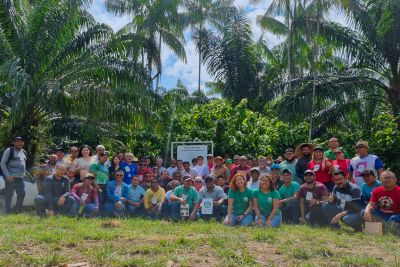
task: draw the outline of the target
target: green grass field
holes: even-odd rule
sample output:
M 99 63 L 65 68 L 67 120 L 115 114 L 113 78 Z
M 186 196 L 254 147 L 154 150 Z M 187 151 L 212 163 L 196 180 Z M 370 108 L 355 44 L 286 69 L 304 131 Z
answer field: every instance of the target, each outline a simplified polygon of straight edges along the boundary
M 139 219 L 118 219 L 116 227 L 108 227 L 110 220 L 104 219 L 80 220 L 63 217 L 44 219 L 28 215 L 0 216 L 0 266 L 65 266 L 69 264 L 85 262 L 91 266 L 400 266 L 400 238 L 389 234 L 379 237 L 366 236 L 361 233 L 354 233 L 347 229 L 336 231 L 326 228 L 313 228 L 306 226 L 294 226 L 284 225 L 278 229 L 231 227 L 212 222 L 208 223 L 200 222 L 189 223 L 185 222 L 174 223 L 162 221 L 151 221 Z

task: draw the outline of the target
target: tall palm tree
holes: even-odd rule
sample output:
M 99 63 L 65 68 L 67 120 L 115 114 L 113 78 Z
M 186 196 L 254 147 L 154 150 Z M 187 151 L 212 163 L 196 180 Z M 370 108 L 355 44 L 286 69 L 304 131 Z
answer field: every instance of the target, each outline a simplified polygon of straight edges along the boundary
M 0 96 L 3 131 L 3 144 L 7 144 L 11 134 L 20 134 L 26 137 L 28 150 L 31 155 L 35 154 L 40 136 L 37 136 L 37 131 L 42 123 L 55 114 L 66 116 L 76 115 L 104 121 L 110 120 L 127 122 L 129 118 L 136 118 L 151 107 L 151 100 L 146 92 L 149 87 L 149 80 L 141 66 L 126 53 L 124 40 L 113 35 L 112 28 L 103 24 L 97 24 L 92 16 L 85 11 L 84 6 L 88 2 L 76 0 L 41 0 L 33 1 L 23 0 L 19 1 L 5 0 L 0 5 Z M 126 110 L 136 110 L 136 113 L 127 113 Z
M 236 12 L 236 9 L 233 4 L 233 0 L 182 0 L 182 6 L 184 9 L 183 15 L 185 19 L 185 25 L 190 27 L 195 34 L 193 36 L 197 46 L 199 62 L 198 63 L 198 91 L 201 92 L 201 75 L 202 57 L 200 48 L 206 40 L 203 39 L 207 36 L 208 29 L 211 28 L 218 31 L 222 31 L 229 20 Z

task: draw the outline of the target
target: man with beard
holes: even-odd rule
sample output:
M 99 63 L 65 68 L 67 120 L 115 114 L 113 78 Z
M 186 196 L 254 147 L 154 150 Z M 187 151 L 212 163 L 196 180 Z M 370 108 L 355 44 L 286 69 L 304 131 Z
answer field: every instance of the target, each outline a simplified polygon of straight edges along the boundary
M 292 180 L 296 182 L 301 183 L 302 181 L 297 177 L 296 170 L 297 159 L 295 158 L 294 149 L 290 148 L 287 148 L 284 155 L 286 160 L 281 163 L 280 164 L 281 170 L 289 170 L 292 175 Z
M 300 223 L 304 224 L 307 223 L 314 225 L 326 226 L 329 225 L 328 221 L 322 209 L 322 203 L 328 200 L 329 192 L 325 186 L 321 183 L 315 181 L 315 173 L 311 170 L 306 170 L 304 174 L 304 179 L 305 183 L 300 188 L 298 196 L 300 200 L 300 212 L 301 214 Z
M 336 158 L 335 150 L 341 147 L 338 139 L 339 138 L 333 137 L 328 140 L 328 145 L 329 149 L 324 152 L 325 156 L 329 159 L 331 160 L 335 160 Z M 350 159 L 350 157 L 348 153 L 342 147 L 342 150 L 346 159 Z
M 296 172 L 295 172 L 298 178 L 299 180 L 300 178 L 300 183 L 304 183 L 304 172 L 309 169 L 308 168 L 308 163 L 311 161 L 312 157 L 312 153 L 314 146 L 311 144 L 307 143 L 303 143 L 296 148 L 296 154 L 300 154 L 300 158 L 298 160 L 296 164 Z
M 260 176 L 262 176 L 266 174 L 270 174 L 271 170 L 270 167 L 267 166 L 267 158 L 265 156 L 261 156 L 258 160 L 258 171 L 259 169 Z

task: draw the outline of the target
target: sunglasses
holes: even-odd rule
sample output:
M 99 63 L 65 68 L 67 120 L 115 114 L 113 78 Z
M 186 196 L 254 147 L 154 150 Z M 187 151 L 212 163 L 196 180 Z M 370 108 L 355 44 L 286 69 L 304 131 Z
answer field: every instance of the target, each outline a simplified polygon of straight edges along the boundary
M 121 177 L 125 175 L 122 174 L 116 174 L 117 177 Z
M 195 183 L 202 183 L 202 181 L 195 181 Z
M 334 152 L 335 156 L 336 155 L 342 154 L 342 152 Z

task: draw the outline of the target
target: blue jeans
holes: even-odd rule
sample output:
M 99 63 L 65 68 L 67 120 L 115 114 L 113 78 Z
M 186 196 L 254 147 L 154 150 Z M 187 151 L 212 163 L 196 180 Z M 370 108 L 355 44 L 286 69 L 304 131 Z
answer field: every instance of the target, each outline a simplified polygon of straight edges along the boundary
M 280 225 L 282 221 L 282 217 L 280 212 L 277 212 L 277 213 L 271 221 L 271 226 L 274 228 L 280 226 Z M 266 226 L 266 223 L 267 217 L 263 215 L 261 215 L 262 225 L 265 226 Z
M 18 213 L 22 211 L 23 202 L 25 197 L 25 186 L 23 178 L 19 177 L 14 177 L 14 178 L 13 182 L 8 182 L 6 178 L 7 177 L 4 177 L 5 183 L 5 188 L 4 192 L 5 198 L 5 203 L 6 213 L 11 213 L 12 209 L 11 208 L 12 200 L 15 190 L 17 197 L 15 211 Z
M 163 203 L 161 212 L 163 220 L 164 219 L 169 219 L 171 216 L 171 204 L 165 199 L 164 203 Z
M 135 217 L 143 216 L 144 214 L 144 208 L 142 203 L 139 207 L 138 207 L 131 205 L 127 204 L 129 205 L 126 205 L 126 211 L 127 215 Z
M 221 205 L 217 207 L 215 205 L 213 208 L 213 214 L 201 214 L 200 216 L 202 219 L 207 221 L 211 219 L 211 218 L 215 218 L 218 221 L 220 221 L 226 216 L 227 212 L 227 206 L 223 205 Z
M 88 203 L 90 204 L 85 204 L 84 208 L 83 209 L 83 216 L 86 218 L 94 217 L 95 216 L 97 212 L 95 212 L 95 205 L 92 203 Z M 74 211 L 70 214 L 73 216 L 74 216 L 78 215 L 80 207 L 80 201 L 75 200 L 75 202 L 73 210 Z
M 341 207 L 334 204 L 327 203 L 323 203 L 322 209 L 324 213 L 332 227 L 337 228 L 339 228 L 339 224 L 332 224 L 330 223 L 333 217 L 340 213 L 344 211 Z M 361 231 L 362 227 L 361 228 L 362 222 L 362 218 L 359 213 L 348 213 L 347 215 L 342 218 L 343 223 L 353 228 L 354 230 Z
M 253 222 L 253 218 L 252 213 L 250 213 L 245 216 L 244 217 L 239 223 L 238 218 L 241 215 L 239 214 L 232 214 L 231 225 L 231 226 L 235 226 L 235 225 L 239 224 L 243 226 L 251 226 L 252 222 Z
M 116 217 L 121 217 L 125 215 L 126 208 L 125 203 L 122 203 L 122 207 L 121 208 L 117 208 L 116 205 L 117 202 L 114 203 L 110 201 L 107 201 L 105 205 L 105 212 L 104 212 L 106 216 L 111 217 L 115 216 Z
M 385 221 L 391 223 L 400 223 L 400 214 L 388 214 L 384 213 L 378 209 L 376 208 L 374 208 L 371 213 L 372 216 L 383 221 Z
M 63 206 L 58 206 L 57 201 L 58 203 L 59 197 L 55 197 L 50 199 L 46 199 L 43 195 L 38 195 L 35 199 L 35 203 L 37 210 L 38 215 L 41 216 L 45 216 L 46 214 L 45 209 L 48 209 L 50 201 L 52 202 L 55 214 L 74 216 L 76 215 L 75 210 L 75 199 L 71 196 L 65 197 L 65 201 Z
M 172 219 L 177 220 L 179 220 L 181 218 L 180 214 L 180 210 L 181 206 L 179 202 L 175 201 L 171 202 L 171 215 Z M 193 207 L 190 207 L 189 210 L 189 214 L 191 214 L 193 210 Z

